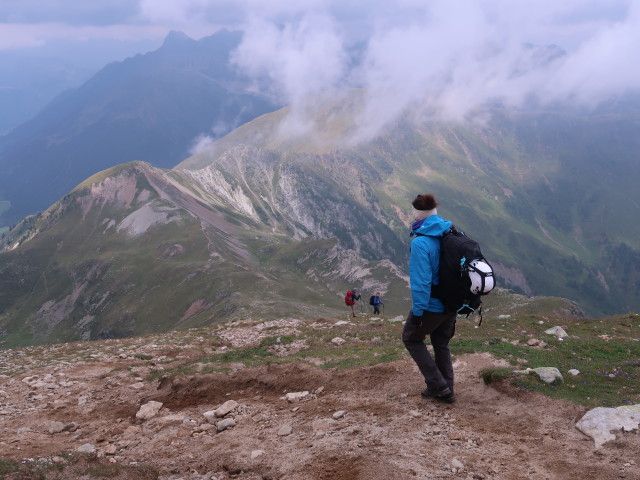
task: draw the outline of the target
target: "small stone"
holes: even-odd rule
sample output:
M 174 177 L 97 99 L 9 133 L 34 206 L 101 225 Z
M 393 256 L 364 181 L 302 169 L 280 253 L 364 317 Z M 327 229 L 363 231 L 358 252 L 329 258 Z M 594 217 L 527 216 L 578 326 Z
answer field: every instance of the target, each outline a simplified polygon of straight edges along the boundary
M 52 421 L 49 426 L 49 430 L 48 428 L 49 433 L 53 434 L 60 433 L 64 431 L 65 425 L 63 422 L 56 421 Z
M 143 388 L 144 388 L 144 383 L 140 382 L 133 383 L 130 387 L 134 389 L 139 390 Z
M 551 328 L 550 328 L 545 331 L 545 333 L 550 335 L 554 335 L 560 340 L 566 338 L 569 336 L 563 328 L 559 326 L 555 326 Z
M 235 419 L 231 418 L 227 418 L 220 421 L 216 424 L 217 432 L 221 432 L 236 425 Z
M 84 453 L 95 453 L 96 451 L 96 446 L 90 443 L 85 443 L 76 449 L 77 452 Z
M 527 343 L 528 346 L 536 346 L 540 344 L 540 340 L 533 338 L 532 338 L 528 340 Z
M 538 375 L 540 379 L 547 383 L 553 383 L 556 381 L 563 382 L 563 378 L 562 375 L 558 369 L 554 367 L 539 367 L 532 370 Z
M 337 411 L 332 415 L 332 419 L 337 420 L 344 417 L 346 413 L 346 411 L 342 411 Z
M 251 453 L 251 459 L 254 459 L 264 454 L 266 452 L 263 450 L 253 450 Z
M 342 345 L 346 343 L 346 340 L 343 339 L 339 337 L 336 337 L 331 340 L 331 343 L 338 346 Z
M 293 430 L 291 425 L 285 425 L 281 427 L 280 428 L 277 433 L 278 436 L 286 436 L 291 435 Z
M 580 371 L 576 369 L 572 369 L 568 370 L 568 373 L 574 376 L 576 376 L 580 374 Z
M 461 463 L 457 458 L 453 458 L 451 462 L 452 471 L 453 469 L 455 473 L 456 472 L 459 472 L 463 470 L 464 468 L 464 464 Z
M 104 453 L 107 455 L 115 455 L 116 451 L 117 453 L 117 447 L 111 443 L 104 448 Z
M 419 417 L 422 414 L 417 410 L 410 410 L 409 412 L 410 416 L 414 417 L 415 418 Z
M 78 424 L 74 422 L 70 422 L 64 426 L 63 431 L 67 431 L 74 432 L 78 429 Z
M 215 423 L 215 422 L 217 418 L 214 411 L 206 411 L 208 412 L 204 412 L 203 415 L 208 422 L 212 424 Z
M 232 411 L 238 406 L 238 402 L 237 402 L 233 400 L 229 400 L 223 404 L 213 411 L 216 417 L 223 417 L 230 413 Z
M 147 420 L 152 418 L 157 415 L 159 411 L 162 407 L 163 403 L 155 401 L 151 401 L 146 404 L 142 405 L 139 410 L 136 414 L 136 418 L 140 420 Z
M 288 393 L 285 395 L 285 399 L 289 402 L 293 402 L 298 401 L 308 396 L 310 392 L 306 391 L 301 391 L 303 392 L 292 392 Z

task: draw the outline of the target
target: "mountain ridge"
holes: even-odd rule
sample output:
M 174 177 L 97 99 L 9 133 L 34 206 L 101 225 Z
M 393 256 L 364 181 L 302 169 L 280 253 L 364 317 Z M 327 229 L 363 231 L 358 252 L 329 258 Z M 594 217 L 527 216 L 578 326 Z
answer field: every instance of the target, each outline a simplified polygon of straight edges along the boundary
M 0 138 L 0 166 L 4 173 L 0 180 L 0 200 L 10 200 L 12 208 L 2 213 L 0 220 L 5 224 L 13 223 L 23 216 L 42 211 L 91 174 L 117 164 L 141 159 L 160 167 L 172 167 L 189 155 L 199 136 L 215 138 L 262 113 L 274 110 L 276 106 L 269 98 L 249 88 L 252 83 L 229 64 L 229 53 L 240 43 L 240 32 L 221 31 L 209 37 L 196 41 L 173 34 L 158 50 L 109 64 L 80 87 L 61 94 L 34 118 Z M 36 189 L 40 195 L 29 195 Z
M 634 140 L 617 147 L 624 156 L 607 168 L 584 168 L 586 145 L 570 155 L 564 149 L 585 132 L 572 130 L 573 116 L 531 113 L 507 114 L 498 110 L 490 122 L 457 126 L 401 122 L 371 141 L 336 149 L 320 149 L 302 135 L 287 141 L 280 129 L 290 109 L 259 117 L 172 170 L 162 170 L 140 161 L 115 167 L 91 177 L 44 214 L 29 218 L 5 235 L 0 267 L 0 324 L 11 342 L 58 341 L 79 336 L 94 339 L 145 333 L 153 329 L 196 326 L 229 318 L 252 316 L 252 308 L 265 309 L 263 315 L 284 316 L 326 309 L 327 313 L 342 309 L 342 293 L 353 286 L 381 290 L 388 300 L 388 313 L 406 314 L 409 205 L 416 193 L 434 192 L 441 203 L 439 211 L 482 245 L 483 252 L 496 268 L 499 286 L 524 294 L 566 298 L 578 302 L 589 316 L 638 309 L 637 298 L 625 287 L 639 280 L 634 258 L 640 261 L 633 225 L 619 235 L 600 220 L 607 213 L 613 222 L 634 215 L 633 204 L 619 212 L 611 202 L 601 200 L 599 208 L 589 207 L 593 194 L 632 199 L 639 194 L 628 188 Z M 344 109 L 333 116 L 329 106 L 321 114 L 340 122 L 340 131 L 348 131 Z M 604 119 L 602 125 L 624 125 L 617 131 L 626 136 L 625 117 Z M 611 134 L 594 123 L 591 143 Z M 600 190 L 584 188 L 595 182 Z

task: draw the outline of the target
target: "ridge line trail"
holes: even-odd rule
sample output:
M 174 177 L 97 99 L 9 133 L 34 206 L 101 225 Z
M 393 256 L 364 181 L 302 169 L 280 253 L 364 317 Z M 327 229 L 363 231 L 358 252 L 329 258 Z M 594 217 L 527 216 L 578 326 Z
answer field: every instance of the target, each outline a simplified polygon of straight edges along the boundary
M 0 458 L 19 460 L 57 455 L 88 443 L 95 445 L 98 459 L 116 465 L 154 465 L 163 479 L 199 479 L 203 478 L 251 480 L 264 479 L 300 480 L 415 479 L 592 479 L 613 478 L 640 479 L 635 459 L 640 448 L 639 433 L 617 434 L 617 439 L 595 451 L 593 442 L 573 427 L 586 408 L 502 385 L 496 388 L 484 385 L 478 373 L 485 367 L 507 365 L 487 354 L 454 355 L 457 403 L 449 405 L 421 398 L 422 379 L 410 358 L 373 366 L 343 370 L 319 368 L 302 363 L 239 368 L 228 373 L 167 376 L 153 381 L 144 380 L 154 367 L 153 363 L 121 358 L 116 347 L 108 361 L 66 360 L 55 367 L 39 367 L 0 381 Z M 239 405 L 231 414 L 237 425 L 219 433 L 202 415 L 229 400 L 236 400 Z M 165 367 L 177 366 L 198 354 L 198 349 L 164 345 Z M 164 404 L 157 417 L 141 422 L 134 417 L 140 406 L 153 399 Z M 55 434 L 48 432 L 52 421 L 77 424 L 76 428 Z M 293 404 L 284 399 L 285 393 L 306 391 L 310 394 Z M 346 412 L 342 418 L 332 418 L 336 411 Z

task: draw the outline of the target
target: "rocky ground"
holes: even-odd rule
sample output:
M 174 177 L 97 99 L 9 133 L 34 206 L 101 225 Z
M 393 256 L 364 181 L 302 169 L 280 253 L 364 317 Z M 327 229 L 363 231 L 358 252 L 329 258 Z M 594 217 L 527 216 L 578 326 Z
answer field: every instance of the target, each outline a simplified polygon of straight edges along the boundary
M 596 449 L 593 441 L 575 428 L 576 421 L 586 412 L 586 408 L 505 386 L 485 386 L 478 374 L 481 369 L 501 363 L 487 354 L 455 356 L 457 402 L 451 405 L 421 398 L 422 381 L 410 358 L 354 369 L 334 369 L 298 363 L 246 366 L 239 362 L 226 372 L 180 375 L 180 366 L 190 364 L 198 355 L 232 350 L 243 343 L 258 341 L 266 327 L 242 325 L 216 330 L 217 338 L 225 339 L 224 345 L 209 346 L 203 335 L 178 343 L 170 334 L 143 339 L 116 340 L 0 351 L 0 460 L 0 478 L 30 478 L 38 468 L 38 478 L 78 478 L 295 480 L 404 479 L 600 479 L 611 478 L 640 479 L 640 433 L 618 433 L 616 439 Z M 297 329 L 297 320 L 269 324 L 268 331 L 286 334 Z M 285 356 L 305 346 L 295 341 L 278 352 Z M 323 328 L 331 327 L 339 337 L 341 325 L 325 319 Z M 28 469 L 17 472 L 6 467 L 14 461 Z

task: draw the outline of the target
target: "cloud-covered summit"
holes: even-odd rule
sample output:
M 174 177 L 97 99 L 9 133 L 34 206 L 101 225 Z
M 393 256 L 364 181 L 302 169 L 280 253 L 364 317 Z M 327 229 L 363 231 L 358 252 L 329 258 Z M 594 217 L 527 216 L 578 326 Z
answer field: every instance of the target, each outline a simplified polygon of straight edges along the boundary
M 324 92 L 347 86 L 363 88 L 366 98 L 358 134 L 366 137 L 398 118 L 410 107 L 422 117 L 459 121 L 476 109 L 488 103 L 519 107 L 529 103 L 563 103 L 594 106 L 601 102 L 640 88 L 640 67 L 634 60 L 636 46 L 640 45 L 640 8 L 637 3 L 624 1 L 602 2 L 556 2 L 544 1 L 527 4 L 503 0 L 466 0 L 455 2 L 436 0 L 430 2 L 396 1 L 394 11 L 380 1 L 369 5 L 357 22 L 356 5 L 348 2 L 340 16 L 335 2 L 314 2 L 310 12 L 277 10 L 268 17 L 251 16 L 244 26 L 246 33 L 234 61 L 249 74 L 269 76 L 281 98 L 292 105 L 293 114 L 305 111 L 305 103 Z M 360 42 L 362 57 L 355 59 L 347 53 Z
M 357 0 L 212 0 L 92 0 L 49 0 L 44 3 L 33 0 L 8 0 L 0 3 L 0 50 L 31 47 L 57 40 L 85 42 L 91 39 L 113 38 L 125 42 L 164 38 L 170 30 L 180 30 L 197 39 L 221 28 L 242 29 L 246 35 L 234 58 L 236 66 L 257 79 L 268 79 L 272 95 L 291 106 L 297 125 L 305 126 L 304 113 L 310 100 L 345 87 L 363 88 L 366 98 L 360 133 L 365 136 L 403 114 L 410 105 L 421 117 L 459 120 L 488 102 L 511 106 L 565 102 L 590 106 L 640 88 L 640 64 L 634 59 L 640 42 L 640 3 L 634 0 L 538 0 L 532 3 L 509 0 L 406 0 L 361 2 Z

